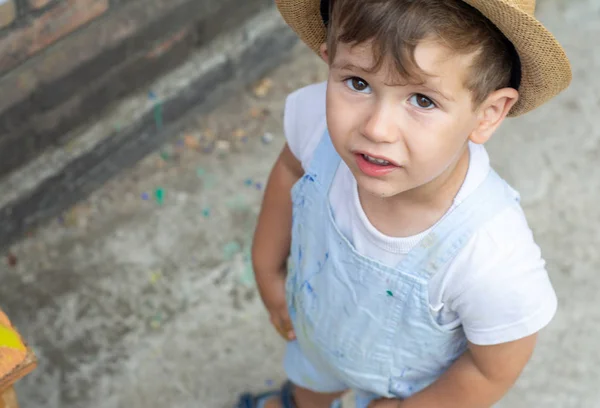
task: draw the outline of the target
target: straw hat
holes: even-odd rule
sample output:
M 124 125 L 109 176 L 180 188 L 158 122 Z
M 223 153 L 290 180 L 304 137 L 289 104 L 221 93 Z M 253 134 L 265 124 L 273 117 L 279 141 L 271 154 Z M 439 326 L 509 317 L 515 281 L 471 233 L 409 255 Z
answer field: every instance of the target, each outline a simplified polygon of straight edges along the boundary
M 572 78 L 569 61 L 563 49 L 554 37 L 534 16 L 535 0 L 463 0 L 486 16 L 513 44 L 519 56 L 521 68 L 520 85 L 518 89 L 520 98 L 511 111 L 509 116 L 517 116 L 535 109 L 568 87 Z M 319 46 L 326 40 L 326 31 L 321 12 L 321 0 L 275 0 L 284 19 L 307 45 L 319 54 Z M 323 0 L 325 6 L 329 3 Z

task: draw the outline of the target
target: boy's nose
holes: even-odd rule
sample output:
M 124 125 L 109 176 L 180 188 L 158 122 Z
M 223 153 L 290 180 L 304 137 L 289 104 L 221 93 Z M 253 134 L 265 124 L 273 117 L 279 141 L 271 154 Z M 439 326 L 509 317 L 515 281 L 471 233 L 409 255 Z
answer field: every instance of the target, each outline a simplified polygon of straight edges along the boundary
M 395 112 L 389 107 L 382 104 L 378 104 L 368 113 L 362 130 L 363 135 L 374 143 L 392 143 L 396 141 L 397 137 L 397 130 L 395 124 Z

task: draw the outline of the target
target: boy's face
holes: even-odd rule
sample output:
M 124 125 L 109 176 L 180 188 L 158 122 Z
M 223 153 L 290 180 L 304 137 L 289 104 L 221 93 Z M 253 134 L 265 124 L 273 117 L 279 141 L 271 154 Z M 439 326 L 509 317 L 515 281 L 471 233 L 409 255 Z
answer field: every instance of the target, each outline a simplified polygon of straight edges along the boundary
M 410 191 L 414 192 L 433 184 L 438 179 L 451 177 L 460 159 L 468 156 L 467 142 L 481 123 L 483 116 L 479 110 L 474 110 L 471 92 L 463 86 L 473 56 L 450 55 L 448 49 L 433 41 L 423 41 L 416 47 L 415 58 L 417 65 L 428 74 L 423 85 L 412 85 L 403 80 L 401 85 L 394 84 L 394 75 L 389 75 L 394 66 L 386 61 L 378 72 L 366 71 L 374 65 L 370 44 L 363 44 L 352 47 L 342 43 L 338 43 L 335 59 L 331 61 L 327 92 L 327 116 L 328 128 L 335 148 L 353 173 L 361 190 L 379 197 L 394 197 Z

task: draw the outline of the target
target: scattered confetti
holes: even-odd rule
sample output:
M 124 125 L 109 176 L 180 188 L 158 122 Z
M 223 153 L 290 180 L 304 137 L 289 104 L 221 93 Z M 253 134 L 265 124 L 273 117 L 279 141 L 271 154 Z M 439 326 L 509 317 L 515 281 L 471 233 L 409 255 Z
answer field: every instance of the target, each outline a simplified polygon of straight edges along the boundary
M 392 292 L 393 291 L 388 290 L 387 292 L 386 290 L 387 295 L 391 297 L 392 297 L 394 296 Z
M 148 199 L 150 198 L 148 193 L 143 193 L 141 196 L 144 201 L 150 200 Z
M 162 315 L 159 313 L 152 318 L 152 319 L 150 324 L 153 329 L 157 329 L 160 328 L 162 321 Z
M 160 154 L 160 157 L 165 161 L 169 161 L 170 156 L 169 156 L 168 152 L 164 151 L 163 150 Z
M 249 207 L 246 203 L 244 196 L 240 195 L 236 195 L 236 196 L 229 200 L 226 205 L 231 210 L 237 211 L 241 211 Z
M 223 256 L 225 260 L 229 261 L 233 259 L 235 255 L 241 251 L 241 247 L 240 246 L 237 242 L 233 241 L 225 245 L 223 249 Z
M 148 94 L 149 99 L 154 100 L 156 99 L 156 95 L 153 91 L 149 91 Z
M 152 284 L 156 284 L 162 277 L 162 275 L 160 271 L 153 271 L 151 275 L 151 282 Z
M 12 253 L 8 253 L 6 258 L 7 262 L 7 263 L 10 267 L 14 267 L 16 266 L 18 262 L 18 258 Z
M 161 205 L 164 203 L 165 193 L 164 189 L 160 188 L 159 188 L 155 190 L 155 198 L 158 204 Z
M 263 189 L 263 184 L 259 182 L 255 184 L 255 188 L 260 191 Z
M 253 183 L 252 179 L 246 179 L 244 182 L 245 185 L 248 186 L 252 186 L 253 184 Z
M 210 215 L 211 213 L 209 208 L 204 208 L 202 212 L 203 216 L 206 218 L 210 217 Z
M 163 123 L 163 114 L 162 103 L 159 101 L 155 103 L 154 110 L 154 116 L 156 127 L 158 130 L 162 129 Z
M 65 151 L 67 151 L 69 153 L 73 151 L 77 146 L 78 142 L 77 140 L 71 140 L 65 147 Z
M 272 87 L 273 85 L 273 81 L 267 78 L 265 78 L 257 84 L 256 85 L 253 90 L 254 94 L 258 97 L 262 97 L 266 96 Z
M 80 212 L 78 207 L 77 207 L 70 209 L 65 215 L 63 219 L 64 223 L 65 226 L 70 227 L 76 227 L 81 225 Z
M 245 267 L 243 272 L 240 278 L 240 282 L 246 286 L 250 287 L 254 286 L 255 282 L 254 273 L 252 266 L 251 258 L 250 249 L 246 249 L 244 259 L 245 263 Z
M 266 386 L 268 387 L 272 387 L 274 384 L 273 380 L 269 379 L 265 381 Z
M 262 137 L 262 142 L 265 144 L 270 144 L 274 139 L 274 137 L 272 133 L 266 132 Z
M 207 175 L 203 177 L 203 179 L 204 187 L 207 189 L 212 189 L 214 186 L 216 182 L 216 179 L 214 175 L 208 174 Z
M 198 177 L 202 177 L 206 174 L 206 170 L 203 168 L 198 168 L 196 171 L 196 173 Z

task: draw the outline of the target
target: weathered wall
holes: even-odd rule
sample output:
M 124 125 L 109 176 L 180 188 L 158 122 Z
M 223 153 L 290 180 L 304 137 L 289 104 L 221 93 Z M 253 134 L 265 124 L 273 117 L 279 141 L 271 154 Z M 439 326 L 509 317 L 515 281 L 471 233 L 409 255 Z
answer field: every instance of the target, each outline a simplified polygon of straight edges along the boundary
M 62 145 L 68 142 L 72 130 L 94 119 L 108 105 L 182 62 L 194 48 L 206 43 L 223 31 L 238 25 L 245 19 L 271 4 L 271 0 L 8 0 L 0 0 L 0 177 L 22 165 L 50 146 Z

